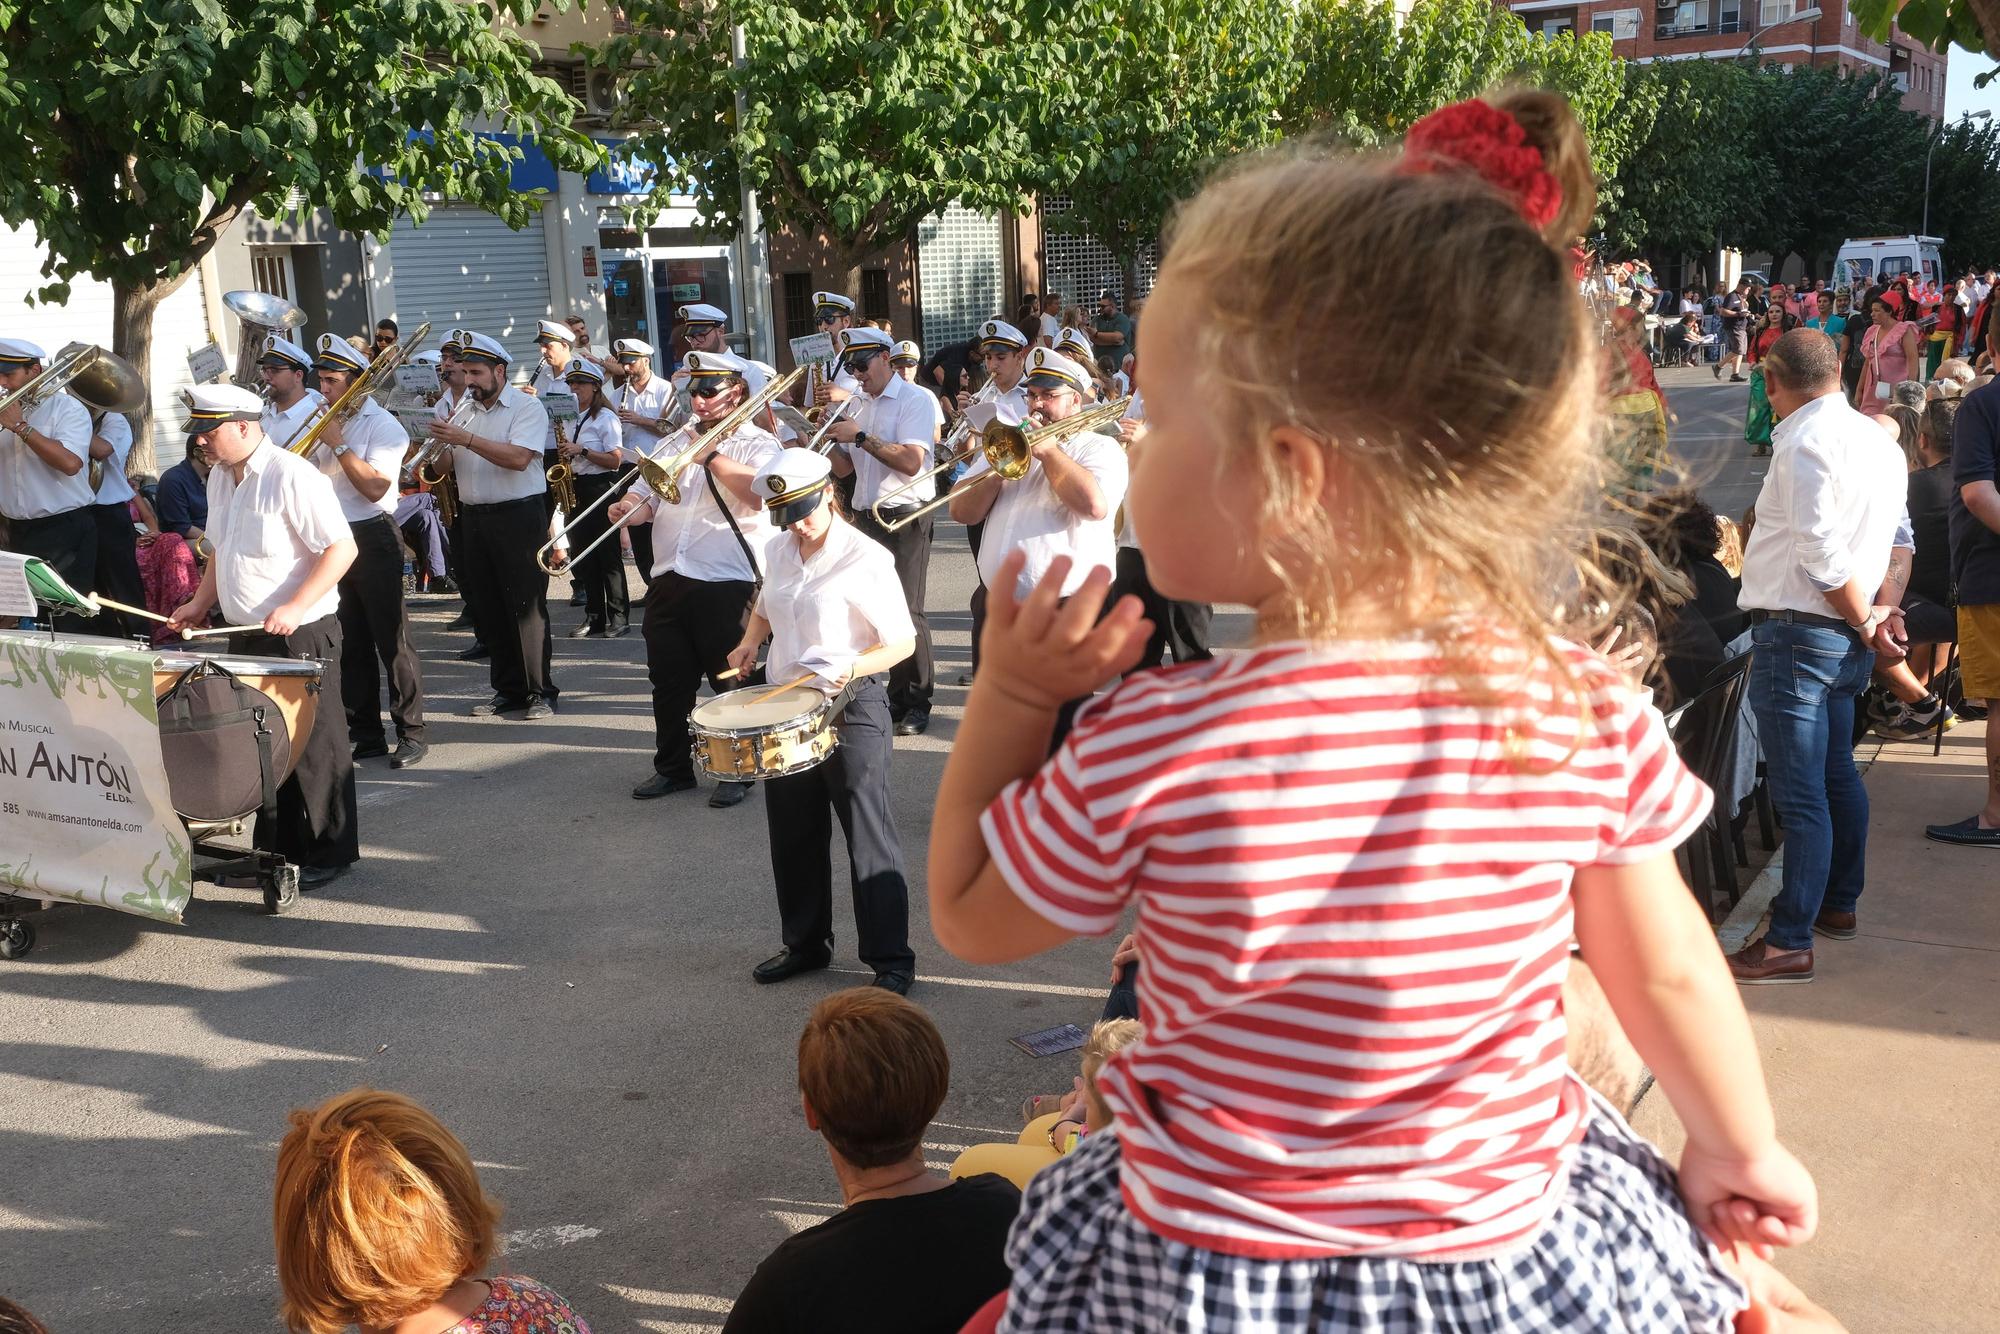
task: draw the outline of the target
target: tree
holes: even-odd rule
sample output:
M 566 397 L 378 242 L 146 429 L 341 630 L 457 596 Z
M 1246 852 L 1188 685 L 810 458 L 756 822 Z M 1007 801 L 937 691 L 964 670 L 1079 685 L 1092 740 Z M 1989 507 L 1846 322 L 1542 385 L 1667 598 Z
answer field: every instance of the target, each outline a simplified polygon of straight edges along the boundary
M 1759 73 L 1739 61 L 1688 60 L 1629 65 L 1626 78 L 1631 102 L 1648 108 L 1647 128 L 1621 166 L 1606 216 L 1606 235 L 1614 251 L 1665 257 L 1709 252 L 1724 238 L 1738 240 L 1749 220 L 1761 215 L 1771 188 L 1769 162 L 1756 150 Z
M 1108 249 L 1119 263 L 1126 307 L 1137 294 L 1136 269 L 1141 250 L 1156 239 L 1171 207 L 1195 191 L 1213 162 L 1272 141 L 1277 133 L 1276 114 L 1293 54 L 1293 0 L 1097 0 L 1077 13 L 1076 24 L 1107 36 L 1091 91 L 1097 103 L 1082 118 L 1066 122 L 1084 167 L 1066 186 L 1071 208 L 1048 217 L 1051 227 L 1089 235 Z
M 1883 42 L 1889 41 L 1897 29 L 1933 50 L 1942 51 L 1954 45 L 1978 55 L 2000 50 L 2000 0 L 1852 0 L 1852 14 L 1862 34 Z M 1979 76 L 1978 87 L 1984 87 L 1996 76 L 1993 70 Z
M 657 164 L 652 197 L 690 196 L 708 225 L 732 228 L 739 218 L 741 186 L 754 188 L 768 225 L 819 233 L 830 245 L 834 264 L 850 274 L 863 259 L 909 237 L 920 220 L 955 202 L 982 209 L 1026 208 L 1031 192 L 1068 175 L 1075 164 L 1063 155 L 1061 120 L 1073 111 L 1085 65 L 1069 12 L 1047 0 L 938 0 L 834 9 L 792 0 L 716 0 L 697 9 L 673 0 L 633 0 L 624 9 L 632 30 L 590 52 L 592 60 L 624 76 L 627 116 L 639 129 L 622 151 L 633 160 Z M 731 59 L 732 32 L 741 29 L 742 59 Z
M 587 171 L 601 159 L 601 149 L 569 126 L 577 105 L 557 83 L 530 72 L 539 50 L 516 34 L 493 28 L 496 13 L 524 24 L 536 8 L 532 0 L 349 0 L 322 6 L 303 0 L 103 0 L 73 7 L 0 0 L 0 103 L 11 131 L 0 139 L 0 219 L 33 227 L 50 254 L 38 300 L 63 302 L 71 279 L 85 273 L 114 287 L 113 351 L 150 377 L 151 324 L 159 303 L 178 289 L 246 205 L 276 216 L 293 189 L 349 230 L 384 233 L 400 212 L 422 220 L 427 192 L 474 203 L 522 227 L 535 203 L 510 188 L 512 150 L 473 132 L 478 118 L 536 137 L 558 167 Z M 142 407 L 131 467 L 149 469 L 151 448 Z
M 1969 266 L 1987 267 L 2000 255 L 2000 124 L 1962 120 L 1938 126 L 1932 155 L 1928 231 L 1943 238 L 1942 259 L 1947 274 L 1962 274 Z

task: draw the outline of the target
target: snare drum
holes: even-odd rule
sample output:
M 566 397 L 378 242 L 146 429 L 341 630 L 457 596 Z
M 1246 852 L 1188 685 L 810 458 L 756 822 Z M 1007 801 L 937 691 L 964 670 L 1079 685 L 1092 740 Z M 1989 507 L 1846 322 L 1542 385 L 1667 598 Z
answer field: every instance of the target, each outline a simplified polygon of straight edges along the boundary
M 771 691 L 765 686 L 730 691 L 699 704 L 689 717 L 692 758 L 699 769 L 722 781 L 757 781 L 803 771 L 822 763 L 839 744 L 829 701 L 821 692 L 806 686 L 792 686 L 753 704 Z

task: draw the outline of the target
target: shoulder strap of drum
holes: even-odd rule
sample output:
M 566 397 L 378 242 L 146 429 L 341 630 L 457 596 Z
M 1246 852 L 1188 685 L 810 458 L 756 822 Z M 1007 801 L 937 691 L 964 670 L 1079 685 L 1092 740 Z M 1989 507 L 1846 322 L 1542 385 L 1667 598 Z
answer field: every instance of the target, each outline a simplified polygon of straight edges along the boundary
M 752 550 L 749 546 L 732 511 L 723 496 L 710 466 L 713 455 L 703 460 L 701 465 L 708 489 L 735 537 L 745 557 L 751 572 L 753 588 L 760 593 L 763 582 L 761 568 Z

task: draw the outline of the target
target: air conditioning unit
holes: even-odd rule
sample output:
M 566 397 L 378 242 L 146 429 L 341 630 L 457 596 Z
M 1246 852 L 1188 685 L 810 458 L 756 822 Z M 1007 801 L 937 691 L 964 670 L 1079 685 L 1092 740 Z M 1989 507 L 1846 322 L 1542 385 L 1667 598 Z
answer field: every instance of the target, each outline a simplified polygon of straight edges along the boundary
M 590 68 L 585 71 L 583 94 L 580 99 L 591 115 L 609 118 L 615 116 L 622 108 L 624 96 L 614 72 L 604 69 Z

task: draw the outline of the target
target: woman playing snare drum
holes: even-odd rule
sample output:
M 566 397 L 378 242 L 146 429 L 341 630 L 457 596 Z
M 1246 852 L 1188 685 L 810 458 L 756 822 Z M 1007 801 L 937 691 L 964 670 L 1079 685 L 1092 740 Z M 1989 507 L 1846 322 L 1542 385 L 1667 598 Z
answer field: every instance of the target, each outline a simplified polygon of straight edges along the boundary
M 767 636 L 771 639 L 765 674 L 773 684 L 812 674 L 810 684 L 830 698 L 840 743 L 824 764 L 765 782 L 765 802 L 784 949 L 752 970 L 756 982 L 772 983 L 829 965 L 833 938 L 829 817 L 837 815 L 847 842 L 860 958 L 876 971 L 874 985 L 905 994 L 913 981 L 914 957 L 907 940 L 908 901 L 904 863 L 890 805 L 891 716 L 880 675 L 912 653 L 916 636 L 890 553 L 852 527 L 833 502 L 828 458 L 804 449 L 788 448 L 758 471 L 753 484 L 774 527 L 783 531 L 768 545 L 764 589 L 728 666 L 748 675 Z

